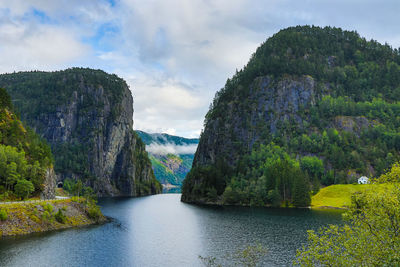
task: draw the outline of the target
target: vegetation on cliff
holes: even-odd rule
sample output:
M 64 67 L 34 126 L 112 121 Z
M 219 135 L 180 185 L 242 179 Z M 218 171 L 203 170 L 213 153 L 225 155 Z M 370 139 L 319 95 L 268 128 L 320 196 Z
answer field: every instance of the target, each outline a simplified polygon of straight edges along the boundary
M 142 195 L 160 192 L 160 186 L 154 177 L 149 160 L 140 139 L 132 130 L 133 102 L 132 95 L 125 81 L 117 76 L 98 70 L 79 68 L 73 68 L 62 71 L 50 72 L 35 71 L 6 74 L 0 75 L 0 86 L 5 87 L 12 97 L 15 108 L 23 121 L 50 143 L 55 160 L 54 168 L 60 181 L 69 178 L 82 181 L 86 185 L 91 186 L 98 195 Z
M 32 194 L 38 195 L 43 190 L 45 179 L 46 170 L 51 167 L 53 160 L 50 148 L 44 140 L 43 140 L 29 128 L 25 126 L 13 112 L 13 106 L 10 98 L 5 89 L 0 88 L 0 201 L 6 199 L 25 198 Z
M 295 203 L 294 196 L 305 196 L 304 192 L 317 192 L 320 185 L 352 183 L 361 175 L 378 176 L 400 158 L 400 121 L 398 115 L 400 111 L 400 55 L 399 50 L 362 38 L 355 32 L 344 31 L 338 28 L 299 26 L 285 29 L 270 38 L 258 48 L 244 68 L 236 73 L 216 95 L 204 122 L 204 129 L 194 161 L 192 170 L 184 181 L 182 201 L 203 201 L 212 198 L 225 201 L 227 193 L 234 196 L 228 199 L 230 203 L 239 204 L 271 205 L 275 203 Z M 268 155 L 268 150 L 279 150 L 279 161 Z

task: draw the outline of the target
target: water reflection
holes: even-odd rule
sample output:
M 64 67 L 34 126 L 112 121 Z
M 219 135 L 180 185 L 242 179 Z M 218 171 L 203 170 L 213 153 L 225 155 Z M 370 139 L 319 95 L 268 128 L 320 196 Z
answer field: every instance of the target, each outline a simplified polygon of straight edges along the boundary
M 139 198 L 113 198 L 103 199 L 99 202 L 105 214 L 115 218 L 115 222 L 99 226 L 95 226 L 0 240 L 0 266 L 84 266 L 200 266 L 198 255 L 222 257 L 248 245 L 259 242 L 269 250 L 264 260 L 264 265 L 275 266 L 290 265 L 297 249 L 306 241 L 306 229 L 314 229 L 329 223 L 339 223 L 341 216 L 337 211 L 321 211 L 286 209 L 249 208 L 239 207 L 208 207 L 191 205 L 180 202 L 180 194 L 164 194 Z

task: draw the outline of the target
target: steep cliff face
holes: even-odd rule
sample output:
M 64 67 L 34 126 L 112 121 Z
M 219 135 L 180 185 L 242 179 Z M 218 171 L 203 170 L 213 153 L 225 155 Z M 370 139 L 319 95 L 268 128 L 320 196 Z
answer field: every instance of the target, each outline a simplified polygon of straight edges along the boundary
M 107 74 L 101 71 L 88 69 L 68 69 L 70 70 L 49 73 L 45 72 L 25 72 L 0 76 L 0 85 L 6 88 L 15 101 L 16 108 L 21 114 L 22 119 L 44 137 L 51 145 L 55 158 L 55 168 L 59 181 L 68 178 L 81 179 L 86 184 L 92 186 L 99 195 L 116 195 L 133 196 L 158 193 L 161 189 L 151 169 L 151 164 L 144 149 L 144 145 L 133 130 L 133 99 L 127 84 L 117 76 Z
M 329 27 L 324 28 L 304 26 L 298 26 L 282 30 L 263 43 L 252 56 L 247 65 L 235 74 L 216 95 L 206 116 L 199 144 L 195 155 L 192 169 L 185 179 L 182 188 L 182 200 L 189 202 L 216 202 L 252 205 L 275 205 L 279 203 L 296 203 L 295 196 L 308 195 L 308 190 L 317 191 L 320 185 L 329 185 L 335 183 L 353 183 L 361 175 L 378 176 L 400 158 L 400 122 L 398 116 L 400 109 L 400 54 L 398 50 L 360 37 L 357 33 Z
M 255 144 L 263 141 L 268 134 L 277 134 L 279 126 L 290 121 L 296 122 L 300 127 L 304 127 L 303 123 L 305 118 L 298 112 L 303 109 L 315 104 L 316 98 L 323 92 L 327 93 L 328 89 L 327 85 L 319 84 L 317 89 L 317 84 L 313 78 L 309 76 L 298 77 L 286 76 L 280 79 L 274 79 L 270 76 L 263 76 L 255 79 L 253 83 L 249 86 L 249 95 L 245 101 L 241 101 L 238 95 L 224 107 L 224 115 L 208 121 L 207 126 L 202 134 L 194 161 L 195 166 L 202 165 L 215 164 L 217 159 L 223 157 L 226 162 L 231 166 L 235 165 L 236 161 L 245 153 L 250 152 Z M 234 103 L 242 103 L 237 105 Z

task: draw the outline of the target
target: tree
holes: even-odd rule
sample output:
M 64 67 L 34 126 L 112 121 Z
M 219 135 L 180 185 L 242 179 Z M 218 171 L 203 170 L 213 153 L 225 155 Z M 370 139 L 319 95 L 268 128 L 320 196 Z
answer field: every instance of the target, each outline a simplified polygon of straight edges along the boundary
M 82 190 L 83 186 L 82 182 L 83 181 L 79 180 L 74 184 L 73 189 L 74 196 L 75 195 L 79 197 L 80 194 Z
M 33 182 L 28 181 L 25 179 L 20 179 L 15 186 L 15 194 L 19 197 L 23 199 L 27 198 L 31 192 L 32 193 L 34 191 L 34 187 L 32 183 Z
M 19 173 L 17 173 L 17 164 L 14 162 L 9 163 L 11 164 L 7 164 L 6 173 L 6 189 L 13 188 L 14 184 L 17 182 L 20 177 Z
M 298 172 L 298 174 L 294 177 L 294 181 L 292 203 L 295 207 L 306 207 L 310 206 L 311 202 L 310 191 L 310 186 L 308 180 L 306 176 L 300 172 Z
M 348 212 L 344 213 L 345 224 L 340 226 L 334 225 L 320 229 L 319 232 L 309 231 L 308 244 L 297 252 L 297 259 L 295 263 L 304 266 L 400 266 L 400 260 L 400 186 L 399 182 L 383 184 L 383 190 L 374 190 L 366 191 L 353 195 L 352 200 L 352 204 Z M 400 170 L 399 165 L 394 165 L 391 171 L 383 177 L 391 181 L 396 180 L 398 174 Z

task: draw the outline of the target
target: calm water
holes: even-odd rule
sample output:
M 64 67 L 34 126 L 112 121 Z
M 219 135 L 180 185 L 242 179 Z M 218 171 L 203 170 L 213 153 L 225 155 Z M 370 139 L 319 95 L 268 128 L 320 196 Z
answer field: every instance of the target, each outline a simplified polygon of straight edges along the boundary
M 258 242 L 262 244 L 269 250 L 263 264 L 265 266 L 283 266 L 290 265 L 297 249 L 306 241 L 306 229 L 313 229 L 332 223 L 340 223 L 341 217 L 340 213 L 333 211 L 319 211 L 288 209 L 276 209 L 229 207 L 222 208 L 204 207 L 180 203 L 180 194 L 164 194 L 139 198 L 103 199 L 99 201 L 105 215 L 115 218 L 115 222 L 99 226 L 92 226 L 24 237 L 0 240 L 0 266 L 201 266 L 198 255 L 222 257 L 239 249 Z

